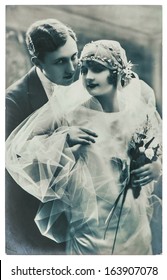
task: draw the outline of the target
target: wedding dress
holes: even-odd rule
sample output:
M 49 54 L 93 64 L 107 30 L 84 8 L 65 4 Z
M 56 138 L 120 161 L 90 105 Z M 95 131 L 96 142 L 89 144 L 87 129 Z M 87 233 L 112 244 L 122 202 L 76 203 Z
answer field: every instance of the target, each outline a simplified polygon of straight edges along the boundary
M 107 219 L 119 194 L 124 186 L 128 183 L 130 176 L 130 159 L 128 153 L 128 145 L 135 130 L 142 127 L 148 116 L 150 125 L 149 137 L 155 137 L 151 145 L 161 142 L 161 120 L 155 108 L 144 103 L 141 98 L 139 80 L 134 78 L 130 85 L 126 87 L 124 91 L 120 91 L 118 96 L 119 100 L 120 111 L 113 113 L 104 112 L 99 102 L 94 98 L 85 98 L 84 102 L 80 105 L 69 97 L 71 93 L 69 89 L 60 87 L 50 101 L 25 121 L 11 134 L 6 143 L 6 165 L 9 172 L 21 187 L 41 201 L 35 220 L 41 234 L 59 243 L 66 241 L 66 254 L 111 254 L 113 246 L 121 203 L 119 201 L 106 231 Z M 151 183 L 143 187 L 138 198 L 134 199 L 132 188 L 128 189 L 125 201 L 123 206 L 113 255 L 143 255 L 152 254 L 151 247 L 151 240 L 150 221 L 154 205 L 152 193 L 154 184 Z M 76 159 L 67 142 L 67 137 L 70 126 L 78 126 L 93 130 L 98 136 L 94 144 L 80 146 L 78 152 L 80 156 Z M 77 86 L 71 86 L 72 93 L 81 89 Z

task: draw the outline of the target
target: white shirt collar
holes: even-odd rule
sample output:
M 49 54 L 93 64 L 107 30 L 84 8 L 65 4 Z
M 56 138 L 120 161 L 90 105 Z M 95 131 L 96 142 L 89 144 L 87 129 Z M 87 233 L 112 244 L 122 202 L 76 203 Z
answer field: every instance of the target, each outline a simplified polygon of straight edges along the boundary
M 48 98 L 49 99 L 52 95 L 56 86 L 58 85 L 54 83 L 49 80 L 42 72 L 38 67 L 36 67 L 37 73 L 38 76 L 43 86 L 45 91 Z

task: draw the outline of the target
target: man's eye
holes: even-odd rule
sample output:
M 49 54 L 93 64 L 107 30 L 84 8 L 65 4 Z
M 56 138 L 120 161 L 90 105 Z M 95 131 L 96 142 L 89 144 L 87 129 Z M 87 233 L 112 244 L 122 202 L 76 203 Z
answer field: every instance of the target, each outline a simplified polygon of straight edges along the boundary
M 82 66 L 81 69 L 81 74 L 86 75 L 88 71 L 88 68 L 84 66 Z
M 55 62 L 56 66 L 58 64 L 63 64 L 64 63 L 63 59 L 59 59 L 61 60 L 58 60 Z

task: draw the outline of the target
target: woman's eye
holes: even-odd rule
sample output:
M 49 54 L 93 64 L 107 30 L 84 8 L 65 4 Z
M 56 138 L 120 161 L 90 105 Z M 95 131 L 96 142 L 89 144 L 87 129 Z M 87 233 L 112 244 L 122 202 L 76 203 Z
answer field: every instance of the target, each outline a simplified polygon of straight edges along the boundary
M 104 72 L 102 71 L 106 70 L 105 66 L 98 64 L 94 65 L 92 65 L 91 68 L 92 72 L 97 73 Z

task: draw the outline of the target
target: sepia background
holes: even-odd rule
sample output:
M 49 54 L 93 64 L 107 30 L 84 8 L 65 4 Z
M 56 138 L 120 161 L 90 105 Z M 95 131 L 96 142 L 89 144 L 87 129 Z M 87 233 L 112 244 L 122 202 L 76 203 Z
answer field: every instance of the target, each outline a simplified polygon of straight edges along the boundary
M 40 5 L 11 5 L 6 7 L 6 87 L 7 87 L 24 75 L 32 66 L 28 52 L 25 45 L 25 32 L 32 23 L 38 20 L 48 18 L 55 18 L 72 27 L 77 34 L 78 40 L 79 51 L 82 49 L 83 45 L 93 40 L 102 39 L 107 39 L 118 40 L 127 53 L 128 60 L 131 60 L 135 67 L 134 71 L 138 73 L 139 77 L 149 84 L 153 88 L 155 92 L 157 103 L 157 109 L 162 116 L 162 6 L 146 5 L 89 5 L 56 5 L 52 6 Z M 155 253 L 161 253 L 162 248 L 161 239 L 161 228 L 156 228 L 156 222 L 152 224 L 154 239 L 153 249 Z M 161 209 L 157 209 L 155 214 L 155 219 L 161 219 Z M 159 196 L 161 196 L 161 181 L 156 187 Z

